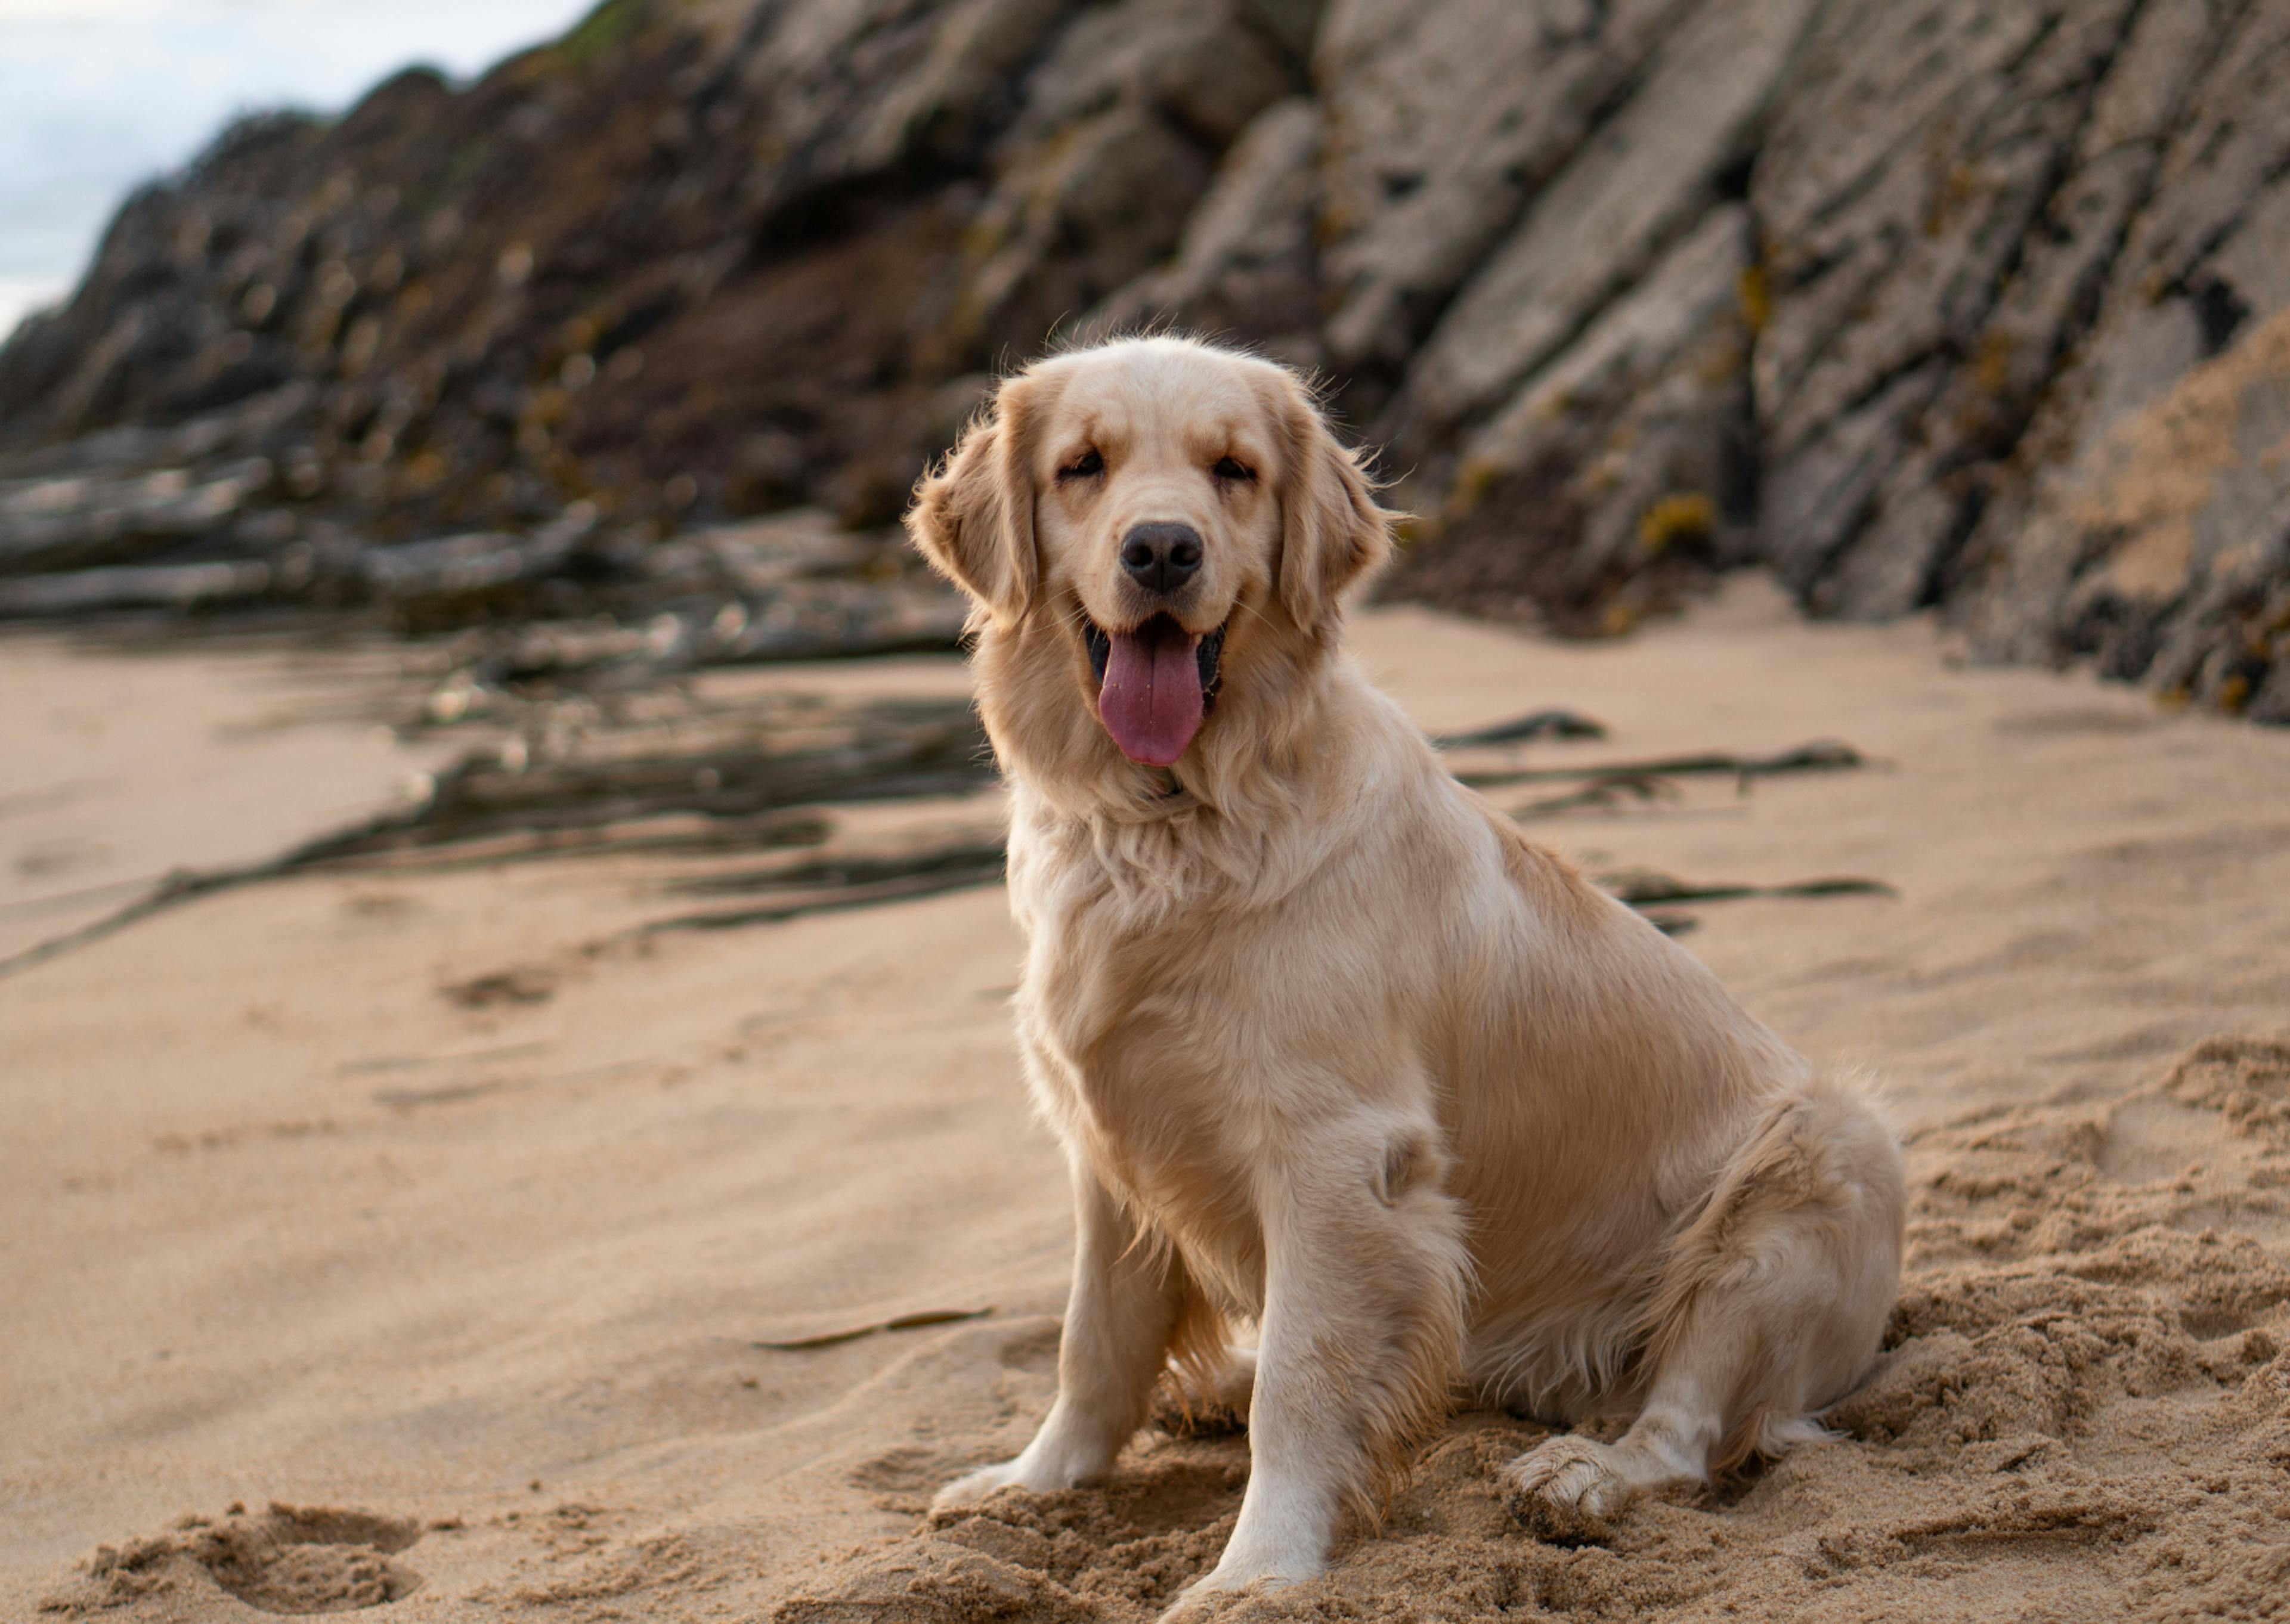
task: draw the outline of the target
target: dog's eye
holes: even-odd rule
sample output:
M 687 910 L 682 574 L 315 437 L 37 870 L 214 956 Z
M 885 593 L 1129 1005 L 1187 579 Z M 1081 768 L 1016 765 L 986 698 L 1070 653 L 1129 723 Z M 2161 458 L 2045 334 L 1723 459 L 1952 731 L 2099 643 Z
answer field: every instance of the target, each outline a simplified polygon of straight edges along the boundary
M 1085 452 L 1075 460 L 1059 470 L 1058 478 L 1061 481 L 1090 477 L 1103 472 L 1104 463 L 1099 452 L 1093 448 Z
M 1246 483 L 1253 483 L 1256 477 L 1253 470 L 1229 456 L 1220 460 L 1211 469 L 1213 476 L 1219 480 Z

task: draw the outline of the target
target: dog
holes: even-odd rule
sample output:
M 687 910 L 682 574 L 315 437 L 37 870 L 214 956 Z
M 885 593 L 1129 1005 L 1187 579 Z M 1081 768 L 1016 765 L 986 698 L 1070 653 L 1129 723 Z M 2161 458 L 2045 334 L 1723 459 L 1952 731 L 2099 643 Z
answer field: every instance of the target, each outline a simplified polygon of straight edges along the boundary
M 1505 1468 L 1517 1492 L 1581 1517 L 1825 1434 L 1815 1417 L 1855 1386 L 1873 1361 L 1899 1285 L 1904 1179 L 1897 1137 L 1863 1091 L 1814 1068 L 1736 1004 L 1703 965 L 1451 777 L 1420 730 L 1341 652 L 1342 596 L 1387 559 L 1393 519 L 1298 377 L 1270 362 L 1179 336 L 1147 336 L 1054 356 L 1011 376 L 917 491 L 905 523 L 923 556 L 971 599 L 976 701 L 1011 791 L 1008 893 L 1027 944 L 1015 1023 L 1032 1099 L 1068 1153 L 1078 1234 L 1053 1406 L 1022 1453 L 949 1484 L 933 1505 L 957 1508 L 1013 1484 L 1038 1493 L 1101 1480 L 1145 1418 L 1163 1371 L 1246 1413 L 1253 1467 L 1236 1527 L 1217 1565 L 1179 1596 L 1172 1618 L 1221 1593 L 1322 1572 L 1347 1509 L 1371 1519 L 1408 1449 L 1461 1395 L 1566 1425 L 1635 1416 L 1615 1442 L 1554 1435 Z

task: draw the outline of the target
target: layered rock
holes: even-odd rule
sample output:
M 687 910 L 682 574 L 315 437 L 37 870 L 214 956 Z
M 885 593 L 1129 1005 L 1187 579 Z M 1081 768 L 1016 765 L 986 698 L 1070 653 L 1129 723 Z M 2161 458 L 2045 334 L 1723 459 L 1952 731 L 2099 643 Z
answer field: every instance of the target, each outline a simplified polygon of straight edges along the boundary
M 2270 439 L 2288 383 L 2275 316 L 2290 308 L 2290 0 L 612 0 L 560 43 L 513 60 L 467 91 L 404 74 L 338 122 L 258 120 L 123 210 L 84 287 L 0 350 L 1 572 L 265 562 L 456 533 L 537 535 L 580 503 L 599 540 L 568 554 L 593 572 L 654 538 L 802 504 L 880 525 L 1002 366 L 1062 337 L 1171 322 L 1234 337 L 1322 373 L 1418 518 L 1391 591 L 1579 632 L 1619 630 L 1725 566 L 1770 564 L 1815 612 L 1878 618 L 1939 604 L 1986 658 L 2074 659 L 2270 720 L 2290 708 L 2280 597 L 2290 571 L 2290 474 Z

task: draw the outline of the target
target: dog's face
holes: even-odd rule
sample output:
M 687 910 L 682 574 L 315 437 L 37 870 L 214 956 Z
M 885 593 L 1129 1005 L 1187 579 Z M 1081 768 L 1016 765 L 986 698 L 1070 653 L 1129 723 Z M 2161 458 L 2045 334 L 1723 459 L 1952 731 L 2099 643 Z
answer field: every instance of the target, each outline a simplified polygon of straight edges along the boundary
M 1337 593 L 1386 553 L 1386 522 L 1352 456 L 1335 442 L 1301 385 L 1282 367 L 1188 340 L 1166 338 L 1125 341 L 1053 358 L 1004 383 L 990 416 L 968 431 L 943 469 L 924 481 L 907 523 L 923 553 L 981 605 L 989 637 L 1032 627 L 1062 639 L 1074 695 L 1131 762 L 1170 767 L 1191 748 L 1239 663 L 1283 638 L 1321 642 L 1334 623 Z
M 1173 350 L 1128 357 L 1117 350 L 1079 358 L 1045 414 L 1039 451 L 1051 476 L 1037 484 L 1036 532 L 1044 588 L 1053 603 L 1071 603 L 1097 691 L 1100 720 L 1125 756 L 1138 762 L 1167 766 L 1180 759 L 1214 701 L 1229 621 L 1243 606 L 1264 603 L 1278 563 L 1279 508 L 1266 474 L 1278 466 L 1271 420 L 1247 372 L 1211 352 Z

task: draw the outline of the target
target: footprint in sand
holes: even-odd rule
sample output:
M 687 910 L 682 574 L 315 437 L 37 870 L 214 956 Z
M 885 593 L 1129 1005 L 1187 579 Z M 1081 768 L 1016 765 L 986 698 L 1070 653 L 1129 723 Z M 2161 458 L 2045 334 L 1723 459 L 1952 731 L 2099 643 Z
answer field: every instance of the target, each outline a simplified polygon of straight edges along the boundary
M 216 1587 L 257 1612 L 306 1616 L 369 1609 L 398 1601 L 420 1587 L 420 1575 L 391 1559 L 420 1539 L 415 1521 L 335 1508 L 299 1508 L 273 1502 L 264 1513 L 250 1515 L 236 1504 L 220 1519 L 187 1515 L 164 1534 L 100 1548 L 84 1564 L 85 1578 L 69 1591 L 46 1600 L 42 1611 L 70 1616 L 100 1612 L 136 1599 L 171 1592 L 180 1596 Z

